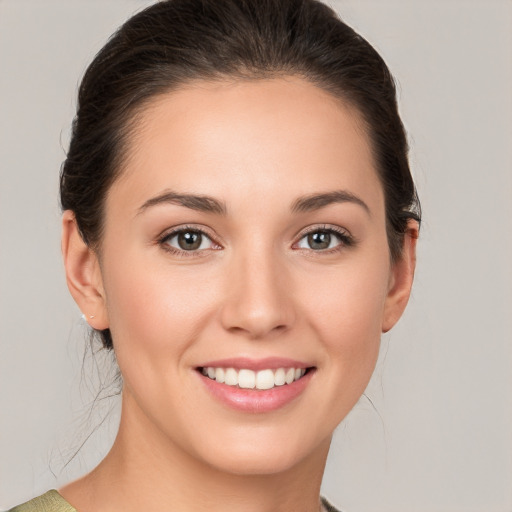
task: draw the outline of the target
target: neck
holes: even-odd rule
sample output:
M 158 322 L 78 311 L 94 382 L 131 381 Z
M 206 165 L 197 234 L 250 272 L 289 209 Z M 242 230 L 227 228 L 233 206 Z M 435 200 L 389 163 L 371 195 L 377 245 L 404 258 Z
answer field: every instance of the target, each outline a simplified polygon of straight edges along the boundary
M 239 512 L 318 512 L 320 508 L 320 486 L 331 439 L 326 439 L 318 449 L 294 466 L 271 474 L 234 474 L 205 463 L 174 443 L 143 416 L 124 412 L 129 408 L 123 407 L 123 413 L 117 438 L 110 452 L 98 467 L 88 475 L 62 489 L 61 494 L 80 512 L 120 511 L 127 512 L 145 510 L 149 512 L 170 509 L 176 512 L 223 512 L 230 509 Z

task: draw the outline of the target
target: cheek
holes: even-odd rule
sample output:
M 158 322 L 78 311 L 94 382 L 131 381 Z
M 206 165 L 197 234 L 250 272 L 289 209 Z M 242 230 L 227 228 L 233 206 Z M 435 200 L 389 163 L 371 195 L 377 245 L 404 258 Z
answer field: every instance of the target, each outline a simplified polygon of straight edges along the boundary
M 194 341 L 203 328 L 215 299 L 212 289 L 204 289 L 198 281 L 198 277 L 186 269 L 171 270 L 171 266 L 150 264 L 142 259 L 125 258 L 126 264 L 112 265 L 107 273 L 108 278 L 105 284 L 110 327 L 114 341 L 117 358 L 122 372 L 127 373 L 136 362 L 137 372 L 142 376 L 152 379 L 156 378 L 155 367 L 163 366 L 163 375 L 170 370 L 172 366 L 179 369 L 180 357 Z
M 312 294 L 310 289 L 309 309 L 316 311 L 318 319 L 323 321 L 318 327 L 323 330 L 329 330 L 329 338 L 336 338 L 336 332 L 351 333 L 356 337 L 360 333 L 380 331 L 384 306 L 387 294 L 389 270 L 384 265 L 374 266 L 352 266 L 345 271 L 337 272 L 324 276 L 322 287 L 317 285 L 317 293 Z
M 388 289 L 389 265 L 386 255 L 381 258 L 369 258 L 357 265 L 351 265 L 344 269 L 333 269 L 332 274 L 325 276 L 322 287 L 316 285 L 317 293 L 312 294 L 310 288 L 309 297 L 305 309 L 309 311 L 308 317 L 313 330 L 317 332 L 328 355 L 328 365 L 338 366 L 337 373 L 340 379 L 344 379 L 344 384 L 352 387 L 365 386 L 371 375 L 378 355 L 384 309 Z

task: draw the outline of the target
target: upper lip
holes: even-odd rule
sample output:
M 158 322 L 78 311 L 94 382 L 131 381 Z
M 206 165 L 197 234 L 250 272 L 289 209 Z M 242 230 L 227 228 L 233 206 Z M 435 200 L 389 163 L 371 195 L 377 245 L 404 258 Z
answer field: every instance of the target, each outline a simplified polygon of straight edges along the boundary
M 230 358 L 205 362 L 198 367 L 200 368 L 209 367 L 222 368 L 249 369 L 255 371 L 266 369 L 271 369 L 275 370 L 281 368 L 309 368 L 313 365 L 307 363 L 289 358 L 277 357 L 269 357 L 258 359 L 243 357 L 238 357 L 236 358 Z

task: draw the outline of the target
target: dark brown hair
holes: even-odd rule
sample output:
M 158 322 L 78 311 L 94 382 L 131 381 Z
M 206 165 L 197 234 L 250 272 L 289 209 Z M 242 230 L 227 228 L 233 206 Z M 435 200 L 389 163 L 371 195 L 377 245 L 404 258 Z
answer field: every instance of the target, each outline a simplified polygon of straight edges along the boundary
M 99 251 L 102 234 L 105 196 L 120 172 L 130 135 L 136 128 L 136 114 L 141 111 L 149 99 L 195 80 L 221 80 L 231 78 L 252 80 L 289 75 L 300 76 L 354 106 L 361 114 L 366 125 L 385 198 L 388 240 L 392 260 L 399 259 L 408 219 L 420 220 L 420 207 L 409 168 L 407 139 L 397 108 L 395 84 L 386 64 L 369 43 L 339 19 L 333 10 L 316 0 L 163 0 L 138 13 L 121 26 L 97 55 L 86 71 L 79 89 L 77 114 L 74 120 L 69 151 L 61 170 L 60 187 L 62 209 L 73 210 L 82 238 L 92 248 Z M 111 349 L 112 341 L 109 329 L 101 332 L 104 345 Z

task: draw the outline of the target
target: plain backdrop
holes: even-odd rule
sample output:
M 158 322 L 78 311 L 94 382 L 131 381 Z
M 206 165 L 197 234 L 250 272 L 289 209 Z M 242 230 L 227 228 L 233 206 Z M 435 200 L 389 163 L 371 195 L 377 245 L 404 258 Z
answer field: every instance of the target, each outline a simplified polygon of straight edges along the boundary
M 512 2 L 505 0 L 456 1 L 386 0 L 349 0 L 330 3 L 381 52 L 398 81 L 401 111 L 410 136 L 411 162 L 424 210 L 416 283 L 407 313 L 395 329 L 384 337 L 381 358 L 366 395 L 335 433 L 322 492 L 346 512 L 512 512 Z M 101 375 L 89 357 L 81 367 L 88 335 L 66 290 L 59 248 L 58 172 L 67 146 L 78 81 L 88 63 L 114 29 L 131 14 L 152 2 L 137 0 L 0 0 L 0 510 L 13 505 L 88 471 L 106 453 L 116 430 L 116 401 L 102 400 L 88 419 L 94 388 Z M 112 411 L 93 436 L 87 438 L 111 407 Z

